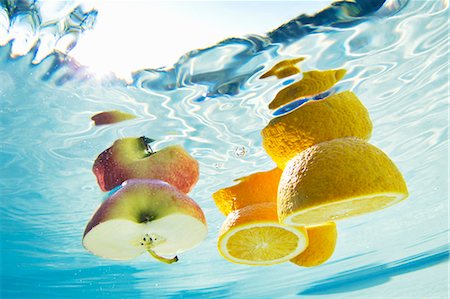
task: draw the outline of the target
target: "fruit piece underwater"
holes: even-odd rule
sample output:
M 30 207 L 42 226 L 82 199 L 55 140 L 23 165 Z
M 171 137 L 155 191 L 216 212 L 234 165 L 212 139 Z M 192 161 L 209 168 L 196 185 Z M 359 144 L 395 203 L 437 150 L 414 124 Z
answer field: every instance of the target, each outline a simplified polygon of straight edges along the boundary
M 299 81 L 291 84 L 279 91 L 275 97 L 269 105 L 269 109 L 276 109 L 284 105 L 303 97 L 315 95 L 326 91 L 332 87 L 345 76 L 346 71 L 343 69 L 336 69 L 338 70 L 315 71 L 303 72 L 303 78 Z
M 337 230 L 335 222 L 331 222 L 319 225 L 305 227 L 307 234 L 309 242 L 307 248 L 297 256 L 290 261 L 299 266 L 307 267 L 311 267 L 318 266 L 322 264 L 328 260 L 332 255 L 335 249 L 336 244 L 337 240 Z
M 262 130 L 261 134 L 263 138 L 263 146 L 268 154 L 274 161 L 280 169 L 284 169 L 287 162 L 302 151 L 315 144 L 333 139 L 352 136 L 367 140 L 370 138 L 372 131 L 372 124 L 367 110 L 355 94 L 349 91 L 345 91 L 320 100 L 310 101 L 287 114 L 272 119 L 266 127 Z
M 272 206 L 266 206 L 273 208 L 267 214 L 272 215 L 272 219 L 275 223 L 278 218 L 276 217 L 276 208 L 278 187 L 282 171 L 277 168 L 270 171 L 255 173 L 240 179 L 238 184 L 227 188 L 222 189 L 213 194 L 213 197 L 217 206 L 221 212 L 227 215 L 236 210 L 244 211 L 246 210 L 239 210 L 248 206 L 255 205 L 259 206 L 263 203 L 272 204 Z M 327 261 L 333 254 L 337 240 L 337 231 L 335 223 L 331 222 L 320 225 L 305 227 L 309 241 L 306 249 L 297 256 L 291 259 L 292 262 L 300 266 L 307 267 L 317 266 Z M 264 217 L 259 217 L 260 222 Z M 256 237 L 252 242 L 257 242 Z M 259 231 L 264 231 L 260 227 Z M 266 229 L 266 234 L 270 231 Z M 248 231 L 253 233 L 257 230 L 252 231 Z
M 179 253 L 190 249 L 199 244 L 207 236 L 207 226 L 204 214 L 199 206 L 188 196 L 169 184 L 160 180 L 146 179 L 132 179 L 125 182 L 122 187 L 103 202 L 88 223 L 83 236 L 83 244 L 86 249 L 96 255 L 106 258 L 117 260 L 128 260 L 147 252 L 159 260 L 168 263 L 175 262 L 177 258 L 167 258 L 162 256 L 174 257 Z
M 103 191 L 108 191 L 119 185 L 128 179 L 136 178 L 155 179 L 159 179 L 167 182 L 185 193 L 189 192 L 198 180 L 199 174 L 199 169 L 198 162 L 192 157 L 180 146 L 176 145 L 167 147 L 155 152 L 149 149 L 149 143 L 154 140 L 144 137 L 137 138 L 125 138 L 116 140 L 112 146 L 100 154 L 95 161 L 93 167 L 93 171 L 97 179 L 98 184 Z
M 305 226 L 324 223 L 376 211 L 400 202 L 408 196 L 407 186 L 399 170 L 386 154 L 376 147 L 360 139 L 353 137 L 346 137 L 317 144 L 300 153 L 289 162 L 284 170 L 280 180 L 277 199 L 279 220 L 284 224 Z
M 127 120 L 137 118 L 134 115 L 117 110 L 112 110 L 114 111 L 107 111 L 96 114 L 93 116 L 91 118 L 96 126 L 101 125 L 111 124 Z
M 293 227 L 285 226 L 279 223 L 276 210 L 276 203 L 261 203 L 259 204 L 250 205 L 232 212 L 228 215 L 219 232 L 218 245 L 218 249 L 221 255 L 226 259 L 232 262 L 242 264 L 258 266 L 266 266 L 286 262 L 293 258 L 303 251 L 307 247 L 308 241 L 306 230 L 301 227 Z
M 254 173 L 248 176 L 235 180 L 239 182 L 236 185 L 218 190 L 212 196 L 219 210 L 225 215 L 227 215 L 231 212 L 249 205 L 266 202 L 276 202 L 278 188 L 278 184 L 283 170 L 276 168 L 269 171 Z
M 267 72 L 260 76 L 260 80 L 271 76 L 275 76 L 279 79 L 281 79 L 301 72 L 300 68 L 296 66 L 296 64 L 304 60 L 303 56 L 298 58 L 284 60 L 276 64 Z

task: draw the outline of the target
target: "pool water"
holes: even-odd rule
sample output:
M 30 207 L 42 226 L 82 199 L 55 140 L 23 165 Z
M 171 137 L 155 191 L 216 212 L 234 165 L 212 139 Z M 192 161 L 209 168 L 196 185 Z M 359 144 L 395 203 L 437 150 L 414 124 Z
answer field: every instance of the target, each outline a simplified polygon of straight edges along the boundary
M 32 64 L 38 48 L 29 46 L 23 36 L 40 27 L 25 18 L 15 27 L 16 41 L 6 42 L 0 49 L 0 168 L 1 298 L 397 298 L 448 298 L 449 221 L 448 182 L 449 108 L 448 1 L 361 1 L 333 6 L 314 16 L 298 18 L 263 36 L 250 35 L 226 40 L 205 49 L 188 53 L 171 68 L 139 71 L 133 74 L 133 83 L 128 83 L 112 76 L 99 78 L 63 54 L 44 55 Z M 336 90 L 352 90 L 369 110 L 374 128 L 370 142 L 388 154 L 404 175 L 410 194 L 408 199 L 385 210 L 338 222 L 338 241 L 335 253 L 327 263 L 315 268 L 302 268 L 289 263 L 266 267 L 253 267 L 231 263 L 222 258 L 217 250 L 217 233 L 225 218 L 214 205 L 211 194 L 221 188 L 232 185 L 234 179 L 274 168 L 275 164 L 263 150 L 260 132 L 273 116 L 267 106 L 279 90 L 302 75 L 281 79 L 273 77 L 262 80 L 258 78 L 277 62 L 300 56 L 307 58 L 300 64 L 302 70 L 346 68 L 348 74 L 335 86 Z M 117 139 L 130 136 L 147 136 L 156 140 L 151 146 L 157 150 L 171 144 L 180 144 L 200 162 L 200 180 L 189 195 L 203 208 L 209 228 L 207 239 L 193 250 L 180 254 L 178 264 L 166 265 L 144 255 L 131 261 L 111 261 L 92 255 L 83 248 L 81 240 L 86 223 L 106 195 L 98 186 L 91 170 L 94 159 Z M 136 119 L 105 126 L 94 126 L 89 118 L 96 113 L 115 109 L 136 115 Z M 73 18 L 70 26 L 50 32 L 59 37 L 75 32 L 80 34 L 94 24 L 95 13 L 79 11 L 80 19 Z M 0 3 L 0 41 L 5 39 L 5 30 L 15 14 L 8 13 L 6 0 Z M 22 6 L 20 17 L 33 12 L 33 8 Z M 10 53 L 28 54 L 11 59 Z

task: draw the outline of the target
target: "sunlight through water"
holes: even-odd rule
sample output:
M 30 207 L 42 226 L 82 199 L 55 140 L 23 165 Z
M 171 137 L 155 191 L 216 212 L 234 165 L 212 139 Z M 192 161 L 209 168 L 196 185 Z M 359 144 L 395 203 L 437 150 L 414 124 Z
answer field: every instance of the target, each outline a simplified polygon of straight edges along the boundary
M 204 3 L 151 1 L 82 3 L 78 1 L 0 1 L 0 264 L 0 298 L 369 298 L 448 298 L 449 223 L 448 182 L 449 110 L 448 1 L 364 0 L 334 2 L 286 1 L 281 3 L 258 1 Z M 346 90 L 353 91 L 367 109 L 374 126 L 370 142 L 388 155 L 402 173 L 408 187 L 409 197 L 396 205 L 373 213 L 337 222 L 338 237 L 334 253 L 328 261 L 317 267 L 300 267 L 291 262 L 265 267 L 255 267 L 231 263 L 222 257 L 217 248 L 219 230 L 225 218 L 216 207 L 212 193 L 235 184 L 235 179 L 277 167 L 264 148 L 261 132 L 274 117 L 280 117 Z M 179 261 L 170 265 L 159 262 L 147 254 L 127 261 L 103 259 L 88 252 L 81 243 L 87 222 L 108 194 L 100 189 L 92 169 L 95 158 L 120 138 L 143 136 L 152 139 L 151 149 L 157 151 L 171 145 L 180 145 L 199 162 L 199 181 L 188 195 L 204 210 L 209 234 L 199 246 L 178 255 Z M 346 69 L 346 74 L 330 86 L 311 95 L 294 97 L 284 106 L 271 110 L 268 105 L 282 89 L 302 80 L 307 72 Z M 286 76 L 260 78 L 278 63 L 303 57 Z M 103 120 L 107 125 L 95 125 L 91 118 L 103 112 Z M 233 18 L 219 17 L 226 13 Z

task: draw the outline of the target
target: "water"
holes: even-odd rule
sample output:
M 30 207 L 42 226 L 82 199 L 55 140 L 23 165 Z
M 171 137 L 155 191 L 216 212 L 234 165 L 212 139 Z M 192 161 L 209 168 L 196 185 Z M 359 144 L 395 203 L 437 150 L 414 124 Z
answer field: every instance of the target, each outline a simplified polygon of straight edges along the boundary
M 448 3 L 444 1 L 410 1 L 368 2 L 360 1 L 360 9 L 338 6 L 312 18 L 301 18 L 264 36 L 253 36 L 226 40 L 205 50 L 188 53 L 171 69 L 136 71 L 131 85 L 112 77 L 99 79 L 63 55 L 51 55 L 37 64 L 31 64 L 36 53 L 30 33 L 40 26 L 27 18 L 15 32 L 17 44 L 7 43 L 0 48 L 1 152 L 0 158 L 1 236 L 1 298 L 371 298 L 448 298 L 448 139 L 448 75 Z M 338 222 L 339 237 L 336 250 L 331 260 L 318 268 L 300 268 L 288 263 L 271 267 L 250 267 L 229 263 L 220 256 L 216 248 L 218 230 L 224 218 L 217 210 L 211 198 L 213 192 L 232 183 L 233 179 L 255 172 L 272 169 L 274 164 L 262 149 L 260 132 L 272 116 L 266 105 L 289 79 L 257 79 L 275 62 L 299 56 L 308 58 L 301 64 L 302 70 L 344 68 L 349 72 L 336 88 L 353 90 L 369 110 L 374 124 L 372 143 L 385 151 L 399 167 L 407 182 L 410 194 L 408 200 L 383 211 Z M 89 254 L 80 243 L 85 224 L 104 197 L 91 171 L 93 160 L 118 137 L 147 135 L 158 141 L 151 145 L 157 149 L 170 144 L 180 144 L 199 160 L 201 171 L 199 183 L 190 195 L 200 204 L 206 215 L 209 227 L 209 236 L 197 249 L 180 254 L 180 262 L 174 265 L 158 263 L 146 256 L 123 262 L 105 260 Z M 56 30 L 53 22 L 47 28 L 56 36 L 68 36 L 70 41 L 58 45 L 60 50 L 74 45 L 77 39 L 71 33 L 81 34 L 94 23 L 96 12 L 79 9 L 68 18 L 73 22 Z M 97 112 L 115 109 L 135 114 L 138 118 L 110 126 L 94 127 L 89 118 Z M 0 38 L 5 42 L 9 19 L 0 17 Z M 29 51 L 27 55 L 12 60 L 8 54 Z M 68 5 L 58 19 L 64 18 L 76 5 Z M 27 6 L 21 10 L 33 15 L 33 9 Z

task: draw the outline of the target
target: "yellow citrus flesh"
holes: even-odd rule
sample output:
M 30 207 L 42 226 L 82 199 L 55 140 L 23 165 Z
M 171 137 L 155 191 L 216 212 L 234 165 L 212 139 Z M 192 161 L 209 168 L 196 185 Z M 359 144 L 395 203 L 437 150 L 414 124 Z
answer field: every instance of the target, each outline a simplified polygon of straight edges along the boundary
M 317 144 L 300 153 L 288 163 L 282 174 L 279 185 L 277 202 L 279 219 L 283 224 L 305 226 L 318 224 L 359 215 L 379 210 L 405 199 L 408 195 L 407 186 L 400 172 L 388 156 L 376 147 L 360 139 L 352 137 L 346 137 Z
M 227 217 L 219 233 L 218 246 L 219 251 L 224 258 L 234 263 L 259 266 L 278 264 L 288 261 L 302 252 L 307 246 L 308 241 L 305 229 L 300 227 L 288 227 L 278 223 L 275 203 L 263 203 L 253 205 L 231 212 Z
M 372 131 L 372 124 L 367 110 L 353 92 L 345 91 L 320 100 L 310 101 L 287 114 L 272 119 L 266 127 L 262 130 L 261 134 L 263 138 L 263 146 L 268 154 L 274 161 L 280 169 L 284 169 L 287 162 L 299 153 L 313 145 L 322 142 L 338 138 L 352 136 L 367 140 L 370 138 Z
M 284 60 L 274 65 L 269 71 L 260 76 L 261 79 L 266 78 L 271 76 L 275 76 L 279 79 L 281 79 L 301 72 L 300 67 L 299 69 L 296 65 L 297 63 L 302 61 L 305 59 L 302 57 L 297 58 Z
M 293 223 L 303 223 L 306 221 L 309 223 L 320 223 L 324 221 L 338 220 L 360 215 L 388 207 L 400 201 L 405 198 L 405 194 L 398 193 L 396 194 L 371 195 L 348 199 L 311 208 L 295 214 L 290 221 Z
M 336 224 L 333 222 L 329 222 L 321 225 L 311 226 L 306 227 L 308 238 L 309 243 L 307 248 L 301 253 L 297 256 L 291 260 L 291 262 L 304 267 L 311 267 L 320 265 L 327 261 L 332 255 L 334 251 L 336 245 L 337 237 L 337 233 Z
M 346 71 L 342 68 L 337 70 L 315 71 L 304 72 L 302 80 L 289 85 L 278 92 L 276 96 L 269 105 L 269 109 L 276 109 L 291 102 L 303 97 L 312 96 L 326 91 L 332 87 L 345 76 Z
M 283 170 L 276 168 L 270 171 L 254 173 L 248 176 L 237 180 L 239 183 L 233 186 L 221 189 L 213 194 L 212 196 L 218 208 L 224 215 L 228 215 L 232 211 L 243 208 L 249 205 L 266 202 L 271 202 L 276 203 L 278 184 Z

